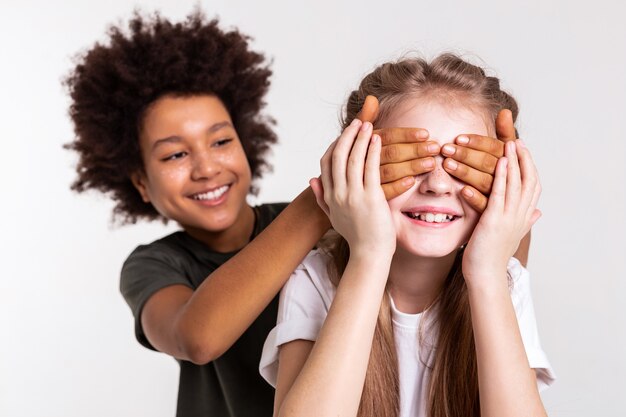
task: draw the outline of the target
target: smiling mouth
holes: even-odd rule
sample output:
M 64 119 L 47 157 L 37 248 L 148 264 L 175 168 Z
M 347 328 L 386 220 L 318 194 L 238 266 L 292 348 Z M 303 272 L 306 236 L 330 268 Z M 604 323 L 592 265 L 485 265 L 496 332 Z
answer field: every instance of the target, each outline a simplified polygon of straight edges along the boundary
M 228 185 L 224 185 L 213 190 L 202 193 L 198 193 L 191 196 L 192 199 L 200 201 L 209 201 L 218 199 L 222 196 L 227 192 L 231 185 L 229 183 Z
M 407 212 L 403 212 L 404 215 L 412 219 L 417 220 L 423 221 L 429 223 L 448 223 L 456 220 L 461 217 L 450 214 L 425 212 L 427 213 Z

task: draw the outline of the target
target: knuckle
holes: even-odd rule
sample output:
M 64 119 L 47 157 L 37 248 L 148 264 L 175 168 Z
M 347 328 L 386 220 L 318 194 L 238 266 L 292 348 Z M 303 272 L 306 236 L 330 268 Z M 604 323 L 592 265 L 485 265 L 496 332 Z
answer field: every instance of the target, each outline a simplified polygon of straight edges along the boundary
M 410 163 L 411 174 L 418 174 L 423 172 L 424 170 L 424 161 L 420 158 L 421 159 L 412 160 Z
M 478 185 L 479 185 L 479 189 L 480 191 L 485 193 L 491 190 L 492 184 L 493 184 L 493 180 L 491 176 L 482 176 L 482 177 Z
M 393 145 L 387 145 L 383 150 L 382 154 L 385 159 L 391 161 L 398 159 L 398 152 L 399 154 L 397 147 Z
M 496 140 L 487 138 L 488 142 L 487 148 L 490 154 L 495 155 L 493 156 L 498 156 L 503 154 L 503 147 L 502 143 Z
M 492 174 L 496 171 L 495 170 L 497 163 L 497 159 L 496 159 L 491 155 L 484 155 L 481 162 L 480 167 L 481 171 L 489 173 Z
M 380 173 L 381 179 L 386 180 L 390 180 L 388 179 L 393 178 L 393 174 L 394 170 L 391 166 L 385 165 L 380 167 Z

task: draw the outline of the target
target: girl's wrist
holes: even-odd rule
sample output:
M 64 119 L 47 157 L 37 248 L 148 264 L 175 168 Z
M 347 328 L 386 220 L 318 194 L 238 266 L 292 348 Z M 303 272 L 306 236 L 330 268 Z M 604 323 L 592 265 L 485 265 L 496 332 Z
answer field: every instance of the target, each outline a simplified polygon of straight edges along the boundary
M 360 260 L 358 261 L 373 263 L 381 261 L 391 261 L 392 258 L 395 251 L 395 241 L 386 245 L 379 242 L 376 243 L 372 242 L 362 245 L 350 245 L 350 259 Z
M 350 250 L 349 262 L 359 266 L 369 268 L 373 270 L 382 269 L 388 270 L 390 266 L 393 255 L 393 250 L 389 252 L 378 250 L 372 250 L 364 248 L 352 250 Z
M 495 265 L 489 268 L 481 268 L 480 272 L 472 273 L 463 273 L 469 293 L 474 292 L 480 294 L 487 294 L 494 291 L 498 292 L 504 289 L 508 292 L 509 285 L 506 265 L 504 266 L 495 266 Z

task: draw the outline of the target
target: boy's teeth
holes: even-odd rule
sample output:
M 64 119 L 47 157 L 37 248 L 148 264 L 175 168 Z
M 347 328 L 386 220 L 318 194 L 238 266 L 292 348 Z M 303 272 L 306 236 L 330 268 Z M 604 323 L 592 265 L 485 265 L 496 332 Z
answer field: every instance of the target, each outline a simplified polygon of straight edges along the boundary
M 208 193 L 197 194 L 193 196 L 194 199 L 199 200 L 212 200 L 216 199 L 220 197 L 227 191 L 229 187 L 228 185 L 224 185 L 224 186 L 218 188 L 212 191 L 206 192 Z

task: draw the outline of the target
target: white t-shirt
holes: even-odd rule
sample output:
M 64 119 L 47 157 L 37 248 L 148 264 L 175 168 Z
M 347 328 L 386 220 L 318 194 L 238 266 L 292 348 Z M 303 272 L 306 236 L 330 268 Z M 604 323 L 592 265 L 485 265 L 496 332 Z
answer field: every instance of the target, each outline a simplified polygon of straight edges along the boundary
M 260 363 L 260 373 L 271 385 L 275 387 L 278 368 L 278 360 L 279 346 L 298 339 L 315 341 L 325 319 L 337 289 L 329 279 L 327 266 L 330 256 L 318 249 L 309 253 L 290 278 L 281 292 L 276 326 L 266 338 Z M 419 324 L 425 313 L 413 314 L 402 313 L 396 309 L 392 299 L 390 299 L 395 342 L 399 365 L 400 401 L 400 417 L 424 417 L 429 373 L 428 365 L 432 364 L 433 329 L 427 323 Z M 530 366 L 536 370 L 539 390 L 542 390 L 553 383 L 555 376 L 546 356 L 540 345 L 529 284 L 529 273 L 514 257 L 508 262 L 508 270 L 513 282 L 511 295 L 524 345 Z

